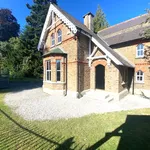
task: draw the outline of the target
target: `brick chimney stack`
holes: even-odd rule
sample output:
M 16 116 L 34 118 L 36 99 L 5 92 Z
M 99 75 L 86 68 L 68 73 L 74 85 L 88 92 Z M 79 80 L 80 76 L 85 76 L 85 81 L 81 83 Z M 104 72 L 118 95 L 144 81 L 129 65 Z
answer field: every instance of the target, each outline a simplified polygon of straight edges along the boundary
M 94 29 L 93 25 L 93 21 L 94 15 L 90 12 L 88 13 L 87 14 L 83 16 L 84 20 L 84 25 L 89 29 L 93 31 Z

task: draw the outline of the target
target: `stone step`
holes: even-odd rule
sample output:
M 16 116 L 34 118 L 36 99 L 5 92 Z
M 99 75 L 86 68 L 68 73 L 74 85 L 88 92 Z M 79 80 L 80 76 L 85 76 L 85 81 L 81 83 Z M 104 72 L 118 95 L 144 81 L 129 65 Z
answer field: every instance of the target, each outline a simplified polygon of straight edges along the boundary
M 114 101 L 114 96 L 110 95 L 106 100 L 107 102 L 111 102 Z
M 93 92 L 89 92 L 84 95 L 85 96 L 89 98 L 91 98 L 99 100 L 107 100 L 105 99 L 109 98 L 110 94 L 109 96 L 109 93 L 105 92 L 99 92 L 95 91 Z
M 108 92 L 99 90 L 94 90 L 96 91 L 90 91 L 85 94 L 84 97 L 91 98 L 89 99 L 99 100 L 105 102 L 113 102 L 115 99 L 114 95 Z

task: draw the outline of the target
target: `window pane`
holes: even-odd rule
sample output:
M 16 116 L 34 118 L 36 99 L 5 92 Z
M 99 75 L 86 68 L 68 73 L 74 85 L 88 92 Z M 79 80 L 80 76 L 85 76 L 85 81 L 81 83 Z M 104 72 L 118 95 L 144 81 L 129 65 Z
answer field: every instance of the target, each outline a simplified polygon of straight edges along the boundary
M 52 45 L 55 45 L 55 37 L 53 33 L 51 36 Z
M 139 71 L 138 70 L 137 75 L 139 75 Z
M 142 75 L 140 78 L 140 81 L 142 81 Z
M 140 47 L 140 43 L 137 48 L 139 50 L 141 46 Z
M 49 70 L 51 70 L 51 61 L 49 61 Z
M 59 37 L 58 38 L 58 42 L 61 42 L 62 40 L 61 36 Z
M 48 70 L 48 60 L 46 63 L 46 70 Z
M 139 81 L 139 75 L 137 78 L 137 81 Z
M 47 61 L 46 65 L 47 63 L 47 70 L 51 70 L 51 61 Z
M 50 73 L 51 72 L 47 71 L 47 79 L 49 82 L 50 78 Z
M 61 30 L 58 30 L 58 36 L 61 36 L 61 32 L 62 34 Z
M 52 40 L 52 45 L 55 45 L 55 40 Z
M 57 73 L 57 81 L 60 81 L 61 80 L 60 77 L 61 79 L 60 74 L 61 67 L 60 64 L 61 60 L 56 60 L 56 63 L 57 67 L 56 65 Z
M 60 60 L 56 60 L 57 67 L 57 71 L 60 70 Z
M 62 31 L 60 30 L 58 30 L 58 42 L 61 42 L 62 40 Z
M 46 76 L 46 80 L 48 81 L 51 81 L 51 61 L 49 60 L 47 61 L 46 62 L 46 74 L 45 72 Z
M 144 53 L 142 49 L 141 51 L 141 55 L 142 57 Z
M 57 71 L 57 81 L 60 81 L 60 71 Z

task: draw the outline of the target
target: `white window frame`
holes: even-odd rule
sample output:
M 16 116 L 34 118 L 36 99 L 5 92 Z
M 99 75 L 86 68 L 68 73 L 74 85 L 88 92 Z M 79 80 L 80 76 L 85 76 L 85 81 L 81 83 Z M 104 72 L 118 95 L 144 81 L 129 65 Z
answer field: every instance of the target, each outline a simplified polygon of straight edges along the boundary
M 136 53 L 136 58 L 143 58 L 144 57 L 144 45 L 142 44 L 138 44 L 137 46 Z M 138 52 L 141 52 L 139 53 L 143 52 L 143 55 L 138 55 Z M 140 45 L 142 45 L 143 47 L 143 48 L 139 48 Z
M 55 34 L 53 32 L 51 35 L 51 46 L 54 46 L 55 44 Z
M 57 41 L 58 39 L 58 44 L 62 42 L 62 30 L 60 28 L 57 32 L 57 39 L 58 37 Z M 60 33 L 60 34 L 59 35 L 59 33 Z
M 56 59 L 56 82 L 61 82 L 61 60 L 62 59 Z M 59 60 L 60 62 L 60 69 L 58 71 L 57 68 L 57 61 Z M 57 72 L 60 72 L 60 81 L 57 80 Z
M 144 72 L 140 70 L 139 69 L 136 73 L 136 83 L 144 83 Z M 141 76 L 142 78 L 142 80 L 140 80 Z M 140 74 L 143 73 L 142 75 Z M 138 74 L 139 72 L 139 76 Z M 139 81 L 138 79 L 139 78 Z
M 51 81 L 51 60 L 46 60 L 46 81 Z M 47 78 L 47 74 L 49 72 L 50 76 L 49 76 L 49 80 L 48 80 L 48 78 Z M 49 67 L 48 67 L 49 64 Z M 49 68 L 49 69 L 48 69 Z

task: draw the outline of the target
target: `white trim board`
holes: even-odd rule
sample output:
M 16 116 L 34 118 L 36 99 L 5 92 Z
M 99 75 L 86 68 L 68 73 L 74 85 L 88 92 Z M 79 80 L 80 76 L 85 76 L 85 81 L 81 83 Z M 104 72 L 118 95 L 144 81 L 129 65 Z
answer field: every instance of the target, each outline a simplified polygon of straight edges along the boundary
M 46 35 L 48 31 L 47 29 L 50 27 L 50 22 L 52 18 L 51 17 L 52 12 L 56 13 L 59 18 L 63 21 L 74 34 L 77 33 L 77 29 L 75 25 L 62 14 L 53 4 L 50 4 L 50 5 L 46 18 L 43 29 L 41 35 L 38 45 L 38 50 L 40 50 L 40 48 L 44 45 L 45 41 Z
M 114 56 L 103 46 L 93 37 L 92 38 L 92 42 L 97 45 L 100 49 L 101 50 L 111 59 L 118 65 L 124 65 Z

